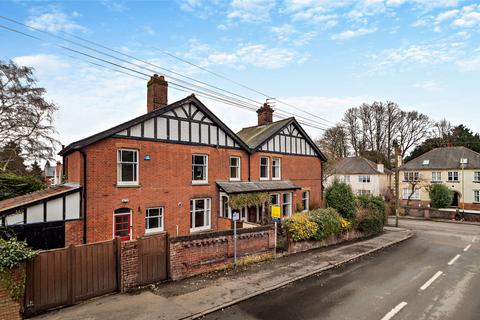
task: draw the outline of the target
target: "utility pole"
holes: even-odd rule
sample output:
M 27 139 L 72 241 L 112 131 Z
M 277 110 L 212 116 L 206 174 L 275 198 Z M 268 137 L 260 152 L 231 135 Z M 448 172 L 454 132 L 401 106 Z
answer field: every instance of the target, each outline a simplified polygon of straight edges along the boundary
M 393 143 L 395 154 L 395 227 L 398 227 L 399 223 L 399 211 L 400 207 L 399 192 L 399 177 L 400 155 L 400 148 L 397 140 L 394 140 Z

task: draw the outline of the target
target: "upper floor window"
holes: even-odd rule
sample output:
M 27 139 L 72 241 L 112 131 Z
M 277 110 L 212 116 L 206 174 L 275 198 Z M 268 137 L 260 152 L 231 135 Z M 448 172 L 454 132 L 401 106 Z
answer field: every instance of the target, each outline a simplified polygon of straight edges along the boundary
M 478 182 L 480 182 L 480 171 L 475 171 L 474 173 L 474 177 L 473 181 Z
M 441 172 L 432 172 L 432 182 L 440 182 L 442 181 Z
M 208 181 L 208 156 L 206 155 L 194 154 L 192 156 L 192 183 L 207 183 Z
M 346 175 L 347 176 L 342 176 L 340 180 L 342 182 L 348 184 L 350 184 L 350 176 Z
M 370 183 L 370 176 L 366 175 L 364 176 L 359 176 L 358 178 L 360 183 Z
M 198 231 L 203 230 L 210 229 L 211 202 L 211 198 L 205 198 L 201 199 L 194 199 L 190 200 L 190 231 Z
M 267 157 L 261 157 L 260 160 L 260 178 L 261 180 L 265 180 L 269 179 L 269 158 Z
M 164 209 L 161 207 L 157 207 L 159 208 L 147 208 L 146 211 L 146 233 L 156 232 L 165 230 L 164 229 L 163 218 L 163 213 Z
M 240 157 L 233 156 L 235 157 L 230 157 L 230 180 L 240 180 L 240 175 L 241 171 L 240 164 Z
M 302 203 L 303 211 L 308 211 L 309 209 L 309 191 L 303 191 L 302 194 Z
M 408 172 L 404 172 L 404 181 L 411 182 L 415 182 L 420 180 L 420 177 L 419 172 L 407 171 Z
M 452 182 L 459 181 L 459 176 L 458 171 L 451 171 L 449 172 L 448 173 L 448 181 Z
M 119 149 L 117 155 L 117 184 L 122 185 L 138 185 L 138 151 L 129 149 Z
M 281 178 L 281 159 L 279 158 L 272 158 L 272 180 L 280 180 Z

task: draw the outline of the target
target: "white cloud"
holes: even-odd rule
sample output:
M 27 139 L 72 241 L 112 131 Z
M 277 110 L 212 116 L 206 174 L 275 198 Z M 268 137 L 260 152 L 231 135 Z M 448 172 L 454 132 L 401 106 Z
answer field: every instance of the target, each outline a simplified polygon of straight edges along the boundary
M 437 16 L 435 20 L 436 23 L 438 24 L 450 19 L 451 19 L 456 16 L 459 12 L 459 10 L 455 9 L 454 10 L 450 10 L 442 13 Z
M 270 18 L 270 14 L 271 10 L 275 7 L 275 0 L 233 0 L 230 4 L 230 8 L 228 13 L 226 17 L 233 20 L 237 19 L 243 22 L 255 22 L 268 21 Z
M 442 87 L 437 81 L 433 80 L 428 80 L 426 81 L 418 82 L 413 85 L 413 87 L 419 89 L 429 92 L 437 92 L 441 90 L 443 88 Z
M 465 72 L 474 71 L 480 71 L 480 55 L 478 55 L 468 59 L 464 59 L 457 61 L 457 65 L 459 66 L 460 70 Z
M 290 42 L 297 46 L 302 46 L 307 44 L 311 42 L 317 35 L 317 31 L 306 32 L 302 33 L 291 25 L 289 24 L 283 24 L 285 25 L 271 27 L 270 29 L 275 35 L 278 40 L 282 42 Z
M 76 31 L 80 31 L 84 32 L 88 29 L 76 23 L 73 18 L 78 15 L 73 14 L 69 15 L 57 9 L 53 8 L 48 12 L 44 12 L 37 15 L 31 16 L 24 22 L 29 26 L 38 29 L 55 33 L 62 31 L 68 31 L 66 32 Z
M 118 12 L 122 12 L 126 10 L 127 10 L 127 6 L 126 6 L 124 1 L 108 0 L 103 0 L 99 2 L 110 10 Z
M 228 27 L 224 24 L 219 24 L 218 26 L 217 24 L 217 29 L 224 31 L 228 30 Z
M 278 40 L 283 41 L 289 41 L 291 36 L 297 32 L 297 31 L 292 25 L 288 24 L 283 24 L 285 25 L 271 27 L 271 31 L 277 36 Z
M 334 33 L 331 37 L 332 40 L 346 40 L 357 37 L 365 35 L 376 32 L 378 28 L 358 28 L 360 29 L 353 30 L 349 30 L 335 34 Z
M 473 27 L 479 25 L 480 25 L 480 5 L 477 11 L 463 12 L 460 18 L 456 19 L 453 23 L 452 25 L 456 27 Z

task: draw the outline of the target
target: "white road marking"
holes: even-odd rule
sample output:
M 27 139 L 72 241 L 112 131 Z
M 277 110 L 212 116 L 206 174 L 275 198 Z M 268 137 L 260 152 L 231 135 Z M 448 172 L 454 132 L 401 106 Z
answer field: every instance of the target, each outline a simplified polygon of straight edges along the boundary
M 399 304 L 384 316 L 381 320 L 389 320 L 391 319 L 407 305 L 407 302 L 402 302 Z
M 472 242 L 473 244 L 476 240 L 477 236 L 474 236 L 472 240 Z
M 455 257 L 448 262 L 448 265 L 453 265 L 455 262 L 460 256 L 460 254 L 457 254 Z
M 463 251 L 468 251 L 470 249 L 471 245 L 472 244 L 470 244 L 466 246 Z
M 438 271 L 435 275 L 428 280 L 420 289 L 421 290 L 426 290 L 437 278 L 443 274 L 443 272 L 442 271 Z

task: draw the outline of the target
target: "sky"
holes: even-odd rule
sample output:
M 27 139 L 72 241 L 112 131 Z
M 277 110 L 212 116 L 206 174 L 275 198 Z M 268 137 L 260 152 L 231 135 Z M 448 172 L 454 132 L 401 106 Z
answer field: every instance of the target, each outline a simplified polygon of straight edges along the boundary
M 435 121 L 445 118 L 455 125 L 463 124 L 480 133 L 480 2 L 455 0 L 363 0 L 359 1 L 299 0 L 276 1 L 266 0 L 201 1 L 67 1 L 63 2 L 6 0 L 0 2 L 0 15 L 49 33 L 45 34 L 2 19 L 0 24 L 39 37 L 40 41 L 0 28 L 0 60 L 14 60 L 18 64 L 34 67 L 38 84 L 47 90 L 46 98 L 59 106 L 55 122 L 61 144 L 67 144 L 146 113 L 146 75 L 140 79 L 97 66 L 87 62 L 103 63 L 55 46 L 62 45 L 96 56 L 102 55 L 51 36 L 56 35 L 80 42 L 77 36 L 150 63 L 155 67 L 124 56 L 117 63 L 150 75 L 155 72 L 166 75 L 168 80 L 175 81 L 161 67 L 249 98 L 258 106 L 266 100 L 266 94 L 290 105 L 275 103 L 275 109 L 297 114 L 316 122 L 317 128 L 304 126 L 305 130 L 315 139 L 323 133 L 318 127 L 326 128 L 341 120 L 346 109 L 375 101 L 395 101 L 403 110 L 416 110 L 426 114 Z M 199 98 L 234 131 L 256 124 L 256 113 L 220 102 Z M 164 52 L 169 53 L 230 79 L 221 78 L 173 58 Z M 170 88 L 168 102 L 173 102 L 190 94 Z M 149 71 L 130 64 L 140 64 Z

